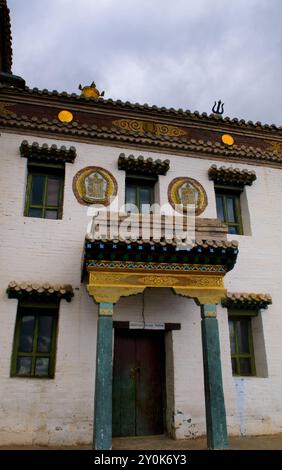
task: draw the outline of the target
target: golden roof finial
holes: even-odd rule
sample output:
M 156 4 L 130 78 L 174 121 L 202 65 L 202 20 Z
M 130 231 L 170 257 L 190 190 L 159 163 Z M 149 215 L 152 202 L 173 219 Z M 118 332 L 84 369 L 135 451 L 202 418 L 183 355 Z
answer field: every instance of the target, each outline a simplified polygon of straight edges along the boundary
M 95 82 L 93 81 L 90 86 L 86 86 L 82 87 L 81 83 L 79 86 L 80 91 L 81 89 L 81 96 L 92 98 L 101 98 L 103 97 L 105 92 L 104 91 L 100 93 L 96 86 Z

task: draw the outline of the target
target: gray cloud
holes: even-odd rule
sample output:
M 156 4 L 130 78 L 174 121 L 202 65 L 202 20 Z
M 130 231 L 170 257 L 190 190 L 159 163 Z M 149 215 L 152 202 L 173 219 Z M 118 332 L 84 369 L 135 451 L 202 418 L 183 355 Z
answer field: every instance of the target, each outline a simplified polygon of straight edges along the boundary
M 215 99 L 221 98 L 225 103 L 225 115 L 258 121 L 281 124 L 280 110 L 282 106 L 282 94 L 279 87 L 282 70 L 281 45 L 282 41 L 281 24 L 282 2 L 278 0 L 205 0 L 91 0 L 8 0 L 11 11 L 14 51 L 14 72 L 24 77 L 30 87 L 54 89 L 61 91 L 76 92 L 79 83 L 88 84 L 94 79 L 99 89 L 105 89 L 107 97 L 135 102 L 210 112 Z

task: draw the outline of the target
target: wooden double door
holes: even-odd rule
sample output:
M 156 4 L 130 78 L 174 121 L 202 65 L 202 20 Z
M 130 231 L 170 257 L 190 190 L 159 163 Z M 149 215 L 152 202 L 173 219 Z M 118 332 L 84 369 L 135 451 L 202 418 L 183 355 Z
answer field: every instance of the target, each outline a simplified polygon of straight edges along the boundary
M 113 436 L 136 436 L 160 434 L 164 433 L 165 391 L 165 360 L 164 331 L 119 329 L 115 329 L 113 380 Z

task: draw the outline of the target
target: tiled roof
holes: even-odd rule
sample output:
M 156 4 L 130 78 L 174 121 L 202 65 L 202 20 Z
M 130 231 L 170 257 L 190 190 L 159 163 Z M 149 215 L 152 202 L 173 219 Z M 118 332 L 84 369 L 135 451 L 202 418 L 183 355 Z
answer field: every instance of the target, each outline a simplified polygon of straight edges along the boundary
M 240 185 L 251 185 L 257 179 L 255 171 L 250 171 L 246 169 L 242 170 L 235 168 L 229 167 L 227 168 L 224 166 L 218 168 L 215 164 L 210 167 L 208 174 L 210 179 L 217 183 L 225 184 Z
M 55 144 L 49 147 L 47 143 L 40 146 L 38 142 L 34 142 L 30 145 L 25 139 L 20 146 L 20 150 L 21 156 L 29 159 L 36 160 L 44 161 L 67 162 L 73 163 L 76 157 L 76 150 L 73 146 L 68 149 L 64 146 L 58 148 Z
M 223 266 L 226 272 L 233 268 L 237 258 L 238 252 L 237 242 L 215 241 L 197 241 L 195 245 L 191 247 L 184 240 L 179 243 L 177 239 L 156 240 L 152 239 L 144 240 L 129 238 L 125 241 L 122 239 L 115 238 L 114 240 L 106 239 L 86 240 L 84 264 L 85 267 L 92 266 L 94 260 L 127 261 L 138 262 L 142 261 L 144 266 L 148 263 L 163 263 L 170 264 L 172 263 L 181 265 L 188 264 L 197 266 L 210 265 Z
M 183 247 L 187 246 L 187 241 L 184 239 L 180 239 L 176 237 L 166 238 L 144 238 L 129 236 L 125 238 L 120 236 L 118 237 L 104 237 L 94 236 L 90 232 L 86 236 L 86 241 L 91 241 L 89 242 L 98 241 L 104 243 L 120 243 L 131 244 L 133 243 L 138 245 L 165 246 L 179 247 L 183 246 Z M 231 248 L 238 248 L 238 242 L 233 240 L 234 241 L 216 240 L 197 240 L 194 246 L 200 248 L 224 248 L 222 249 Z
M 156 175 L 165 175 L 169 169 L 170 165 L 170 161 L 167 159 L 163 161 L 159 159 L 155 160 L 151 158 L 146 159 L 141 155 L 136 158 L 134 155 L 129 155 L 127 158 L 124 153 L 121 153 L 118 160 L 118 169 L 136 173 L 141 174 L 146 174 L 155 176 Z
M 155 148 L 165 152 L 171 151 L 183 154 L 189 154 L 196 157 L 200 153 L 201 158 L 225 160 L 231 161 L 243 161 L 253 164 L 257 163 L 278 167 L 282 167 L 282 153 L 275 150 L 267 150 L 256 147 L 235 144 L 230 147 L 220 142 L 216 142 L 192 139 L 188 140 L 182 137 L 158 136 L 150 133 L 142 135 L 137 132 L 119 129 L 114 126 L 110 127 L 84 124 L 81 125 L 74 121 L 68 124 L 60 122 L 56 119 L 50 121 L 46 118 L 33 117 L 32 120 L 26 116 L 18 116 L 10 111 L 9 114 L 0 116 L 0 124 L 5 127 L 15 128 L 40 132 L 51 132 L 62 138 L 67 135 L 75 139 L 87 139 L 103 141 L 110 141 L 119 145 L 125 145 L 136 146 L 136 144 L 146 147 L 150 147 L 153 152 Z
M 150 113 L 154 113 L 179 117 L 183 118 L 187 117 L 191 120 L 198 121 L 202 120 L 217 123 L 221 125 L 228 124 L 233 124 L 244 129 L 254 129 L 272 131 L 276 133 L 278 131 L 282 132 L 282 126 L 278 126 L 274 124 L 262 124 L 260 121 L 254 122 L 236 118 L 224 117 L 214 114 L 201 113 L 197 111 L 184 110 L 181 108 L 177 109 L 173 108 L 159 107 L 155 105 L 142 104 L 138 103 L 132 103 L 128 101 L 124 102 L 120 100 L 104 99 L 89 97 L 74 93 L 60 92 L 56 90 L 50 91 L 46 89 L 40 90 L 37 88 L 29 88 L 27 87 L 23 90 L 17 87 L 16 92 L 23 93 L 30 95 L 65 98 L 74 102 L 80 101 L 83 102 L 94 102 L 97 108 L 110 107 L 139 110 L 142 111 L 149 111 Z M 7 88 L 4 85 L 3 88 Z
M 227 293 L 226 297 L 222 299 L 222 306 L 227 308 L 238 309 L 252 309 L 250 310 L 259 309 L 267 309 L 268 305 L 272 304 L 272 297 L 268 294 L 244 293 Z
M 45 301 L 48 300 L 57 300 L 64 299 L 70 302 L 72 297 L 74 296 L 73 289 L 71 285 L 52 285 L 48 283 L 41 284 L 26 282 L 22 282 L 18 283 L 14 281 L 9 283 L 7 290 L 8 297 L 12 299 Z

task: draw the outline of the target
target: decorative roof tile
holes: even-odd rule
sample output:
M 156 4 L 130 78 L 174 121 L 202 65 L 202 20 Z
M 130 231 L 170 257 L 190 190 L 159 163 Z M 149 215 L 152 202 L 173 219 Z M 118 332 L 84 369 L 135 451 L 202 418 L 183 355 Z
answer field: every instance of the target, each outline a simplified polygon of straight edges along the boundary
M 146 159 L 141 155 L 136 158 L 132 154 L 126 157 L 124 153 L 121 153 L 118 160 L 118 169 L 136 173 L 156 176 L 159 175 L 165 175 L 169 169 L 170 165 L 170 161 L 167 159 L 163 161 L 159 159 L 155 160 L 151 158 Z
M 155 239 L 151 237 L 147 239 L 138 239 L 131 237 L 124 239 L 122 237 L 94 239 L 90 236 L 86 236 L 84 266 L 92 265 L 93 260 L 130 261 L 142 261 L 144 266 L 148 263 L 175 263 L 181 265 L 188 263 L 200 266 L 205 265 L 211 265 L 224 266 L 225 272 L 231 270 L 236 262 L 238 251 L 238 243 L 235 241 L 231 242 L 215 240 L 198 240 L 192 247 L 188 245 L 186 239 L 180 240 L 175 238 L 169 239 Z
M 238 186 L 247 185 L 251 185 L 257 179 L 255 171 L 250 171 L 246 169 L 242 170 L 238 168 L 234 168 L 230 167 L 226 168 L 225 166 L 217 167 L 214 163 L 208 171 L 209 179 L 214 181 L 215 183 L 224 184 L 230 184 Z
M 52 285 L 48 283 L 40 284 L 28 282 L 24 282 L 18 283 L 13 281 L 8 284 L 7 293 L 9 298 L 12 299 L 26 300 L 49 301 L 64 299 L 69 302 L 74 295 L 72 285 Z
M 51 132 L 61 138 L 66 135 L 70 135 L 75 139 L 86 139 L 116 142 L 118 144 L 133 146 L 140 145 L 147 147 L 159 149 L 165 152 L 169 150 L 186 155 L 188 151 L 190 155 L 208 159 L 212 158 L 220 160 L 237 161 L 247 162 L 253 164 L 258 163 L 276 167 L 282 167 L 282 153 L 274 150 L 267 150 L 256 147 L 251 147 L 244 145 L 237 145 L 235 144 L 231 147 L 226 147 L 223 143 L 192 139 L 188 140 L 180 137 L 158 136 L 152 134 L 146 135 L 141 135 L 135 132 L 130 132 L 113 127 L 109 128 L 105 127 L 100 128 L 95 125 L 89 125 L 85 124 L 81 125 L 74 121 L 69 124 L 62 123 L 55 119 L 49 122 L 47 118 L 42 118 L 34 117 L 32 120 L 26 116 L 18 116 L 11 112 L 0 116 L 0 125 L 5 127 L 44 132 Z
M 33 160 L 48 162 L 61 162 L 65 163 L 66 162 L 73 163 L 76 157 L 76 150 L 73 146 L 68 149 L 64 146 L 58 148 L 55 144 L 49 147 L 47 143 L 40 146 L 38 142 L 34 142 L 30 144 L 25 140 L 20 144 L 20 149 L 21 157 L 24 157 Z
M 238 309 L 248 309 L 252 310 L 265 309 L 272 304 L 272 297 L 268 294 L 244 293 L 227 293 L 226 297 L 222 299 L 222 306 L 227 308 Z
M 91 97 L 87 97 L 73 93 L 72 94 L 65 92 L 67 91 L 60 92 L 56 90 L 50 91 L 46 89 L 40 90 L 37 87 L 32 89 L 27 87 L 25 89 L 17 88 L 13 91 L 24 93 L 27 95 L 32 95 L 64 98 L 75 103 L 79 101 L 83 103 L 87 102 L 94 103 L 97 108 L 111 107 L 120 108 L 124 108 L 130 110 L 136 110 L 145 111 L 151 114 L 164 115 L 178 117 L 195 121 L 207 121 L 216 125 L 224 126 L 224 124 L 231 125 L 245 129 L 265 131 L 278 133 L 282 133 L 282 126 L 278 126 L 274 124 L 263 124 L 259 121 L 255 123 L 251 121 L 246 121 L 243 119 L 224 117 L 214 114 L 201 113 L 197 111 L 183 110 L 182 108 L 176 109 L 173 108 L 159 107 L 155 105 L 149 106 L 148 104 L 132 103 L 128 101 L 124 102 L 120 100 L 105 99 L 101 100 Z M 7 88 L 3 84 L 1 88 Z
M 118 236 L 107 237 L 101 236 L 94 236 L 90 232 L 86 236 L 86 241 L 92 242 L 113 243 L 123 243 L 128 245 L 133 243 L 139 245 L 164 246 L 169 246 L 181 248 L 182 245 L 184 249 L 187 245 L 187 239 L 183 238 L 174 237 L 168 238 L 170 237 L 155 238 L 153 237 L 143 238 L 131 236 L 126 237 Z M 222 248 L 224 249 L 231 248 L 238 249 L 238 242 L 235 240 L 231 241 L 223 240 L 196 240 L 196 241 L 193 247 L 206 249 L 209 248 Z

